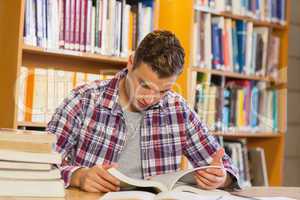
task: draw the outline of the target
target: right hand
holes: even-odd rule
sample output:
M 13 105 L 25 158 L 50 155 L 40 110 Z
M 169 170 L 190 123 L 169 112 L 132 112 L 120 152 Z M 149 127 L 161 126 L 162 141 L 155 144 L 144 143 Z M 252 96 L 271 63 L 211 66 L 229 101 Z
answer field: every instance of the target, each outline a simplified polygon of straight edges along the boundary
M 119 191 L 120 189 L 120 181 L 109 173 L 107 170 L 108 169 L 112 167 L 116 167 L 113 165 L 95 165 L 94 167 L 90 168 L 81 168 L 77 170 L 72 174 L 71 183 L 72 186 L 78 187 L 83 190 L 89 192 L 104 192 Z

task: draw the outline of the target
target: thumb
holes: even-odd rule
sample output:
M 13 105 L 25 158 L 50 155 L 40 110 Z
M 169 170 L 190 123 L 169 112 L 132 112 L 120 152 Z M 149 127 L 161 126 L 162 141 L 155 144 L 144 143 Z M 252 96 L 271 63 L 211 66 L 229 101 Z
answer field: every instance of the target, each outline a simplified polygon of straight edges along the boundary
M 212 163 L 211 161 L 210 165 L 214 165 L 221 166 L 223 165 L 223 163 L 222 159 L 225 153 L 225 152 L 224 148 L 219 148 L 221 149 L 218 149 L 212 157 Z

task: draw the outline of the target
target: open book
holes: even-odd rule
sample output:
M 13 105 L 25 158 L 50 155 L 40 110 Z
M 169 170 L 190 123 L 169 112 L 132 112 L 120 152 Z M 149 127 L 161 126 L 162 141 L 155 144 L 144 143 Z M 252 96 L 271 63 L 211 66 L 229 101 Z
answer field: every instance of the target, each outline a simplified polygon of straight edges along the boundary
M 193 195 L 199 199 L 199 195 L 204 196 L 208 199 L 217 199 L 223 196 L 228 196 L 231 194 L 222 190 L 204 190 L 199 188 L 194 177 L 194 172 L 198 170 L 204 170 L 208 168 L 220 168 L 220 166 L 205 166 L 192 169 L 184 170 L 176 172 L 165 174 L 153 176 L 147 180 L 130 178 L 119 171 L 115 168 L 108 169 L 108 172 L 120 180 L 121 184 L 121 192 L 114 192 L 105 194 L 102 199 L 127 199 L 131 197 L 127 195 L 134 195 L 135 197 L 139 195 L 144 194 L 143 198 L 148 199 L 155 194 L 159 193 L 158 196 L 163 197 L 170 198 L 174 195 L 178 197 L 178 195 L 185 195 L 193 196 Z M 141 191 L 137 191 L 123 192 L 129 190 L 143 190 Z M 144 192 L 142 191 L 151 191 L 149 192 Z M 193 199 L 192 197 L 187 199 Z M 148 198 L 145 197 L 148 196 Z

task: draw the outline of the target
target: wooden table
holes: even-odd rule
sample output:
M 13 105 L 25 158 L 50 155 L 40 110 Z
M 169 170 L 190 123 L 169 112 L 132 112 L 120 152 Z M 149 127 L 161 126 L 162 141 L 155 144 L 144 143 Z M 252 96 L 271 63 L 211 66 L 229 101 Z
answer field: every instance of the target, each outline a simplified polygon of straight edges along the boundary
M 261 197 L 266 196 L 264 197 L 281 196 L 288 197 L 300 200 L 300 187 L 248 187 L 250 188 L 246 188 L 243 190 L 238 192 L 234 192 L 233 194 L 244 195 L 251 197 Z M 97 200 L 104 194 L 96 193 L 90 193 L 84 192 L 74 188 L 70 188 L 72 189 L 66 189 L 66 194 L 65 198 L 23 198 L 17 197 L 19 198 L 13 197 L 0 197 L 0 200 Z

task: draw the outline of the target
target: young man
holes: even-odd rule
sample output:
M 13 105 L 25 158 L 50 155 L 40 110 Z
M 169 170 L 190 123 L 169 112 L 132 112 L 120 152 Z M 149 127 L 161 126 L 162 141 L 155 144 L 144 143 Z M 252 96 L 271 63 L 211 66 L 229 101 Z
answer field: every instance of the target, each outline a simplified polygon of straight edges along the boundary
M 107 169 L 114 166 L 127 175 L 138 178 L 146 178 L 150 176 L 180 170 L 180 166 L 182 155 L 186 156 L 194 167 L 209 165 L 221 165 L 223 169 L 198 170 L 194 177 L 201 188 L 210 189 L 230 187 L 237 181 L 237 170 L 232 164 L 230 158 L 226 155 L 213 136 L 209 134 L 205 125 L 201 123 L 196 113 L 190 109 L 182 97 L 178 94 L 170 90 L 182 71 L 184 62 L 184 50 L 175 35 L 167 31 L 154 31 L 145 37 L 133 55 L 129 57 L 127 68 L 118 73 L 113 79 L 106 81 L 98 81 L 74 89 L 71 94 L 56 111 L 48 125 L 47 131 L 57 135 L 57 151 L 61 153 L 64 159 L 60 168 L 66 187 L 73 186 L 89 192 L 106 192 L 119 190 L 120 181 L 108 173 Z

